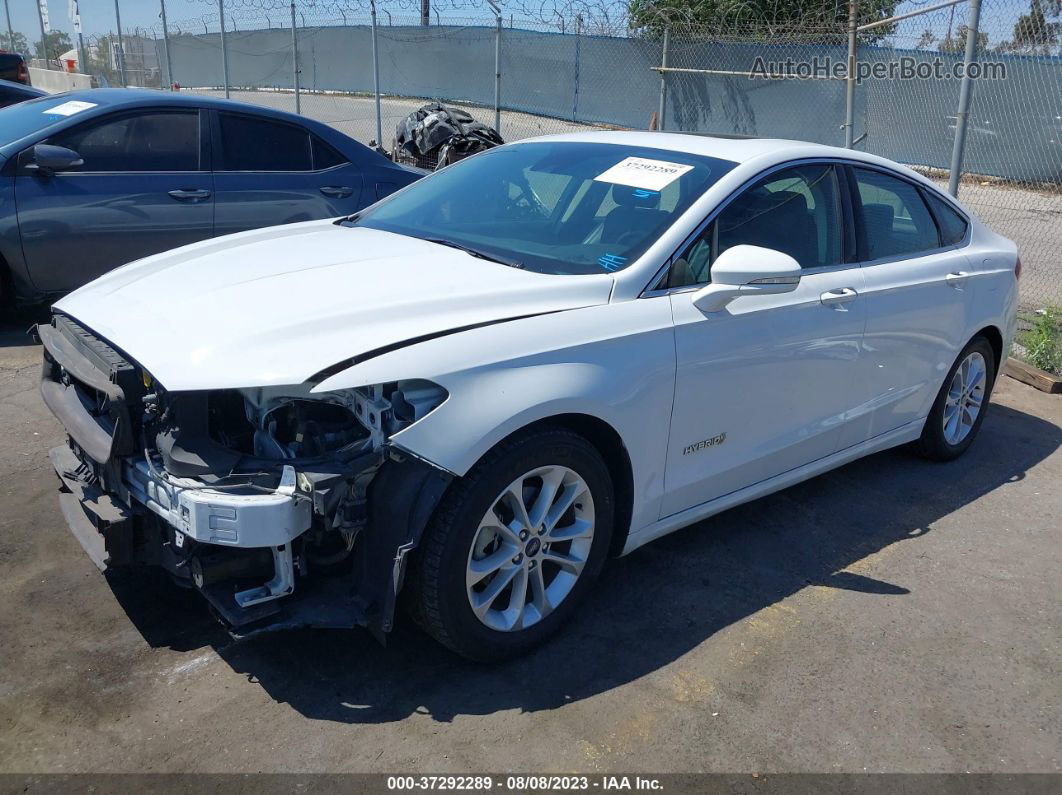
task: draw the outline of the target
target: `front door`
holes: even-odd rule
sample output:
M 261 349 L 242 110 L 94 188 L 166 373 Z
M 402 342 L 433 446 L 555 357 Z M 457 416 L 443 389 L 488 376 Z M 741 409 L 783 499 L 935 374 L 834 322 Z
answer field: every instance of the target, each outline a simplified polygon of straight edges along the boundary
M 32 149 L 22 153 L 15 182 L 16 208 L 25 258 L 35 287 L 45 292 L 71 291 L 109 270 L 143 257 L 213 236 L 213 182 L 200 142 L 200 111 L 190 110 L 145 110 L 97 119 L 51 137 L 47 142 L 76 151 L 85 163 L 74 171 L 46 174 L 25 167 L 32 163 Z
M 669 444 L 663 517 L 698 505 L 829 455 L 847 445 L 852 410 L 860 394 L 856 384 L 866 313 L 861 269 L 850 259 L 839 173 L 832 164 L 808 164 L 774 172 L 735 197 L 677 259 L 671 281 L 677 362 L 676 387 Z M 704 313 L 692 304 L 695 289 L 710 281 L 711 264 L 721 251 L 741 243 L 777 249 L 793 256 L 803 267 L 802 279 L 794 291 L 785 294 L 738 297 L 720 312 Z

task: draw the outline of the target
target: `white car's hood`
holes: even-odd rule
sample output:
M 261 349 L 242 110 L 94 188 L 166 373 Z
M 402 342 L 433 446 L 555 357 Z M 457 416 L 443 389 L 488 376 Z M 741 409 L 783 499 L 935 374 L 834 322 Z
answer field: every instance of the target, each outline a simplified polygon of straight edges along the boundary
M 122 350 L 170 391 L 296 384 L 351 357 L 429 335 L 506 319 L 607 303 L 614 282 L 609 275 L 556 276 L 531 273 L 473 257 L 458 250 L 416 239 L 370 229 L 340 226 L 328 221 L 263 229 L 199 243 L 141 260 L 111 272 L 62 299 L 55 307 Z

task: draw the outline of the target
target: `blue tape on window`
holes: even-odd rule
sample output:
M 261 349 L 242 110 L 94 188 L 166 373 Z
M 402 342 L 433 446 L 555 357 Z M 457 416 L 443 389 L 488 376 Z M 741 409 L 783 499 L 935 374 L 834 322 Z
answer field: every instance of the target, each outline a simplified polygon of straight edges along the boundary
M 628 258 L 615 254 L 605 254 L 598 259 L 599 265 L 604 269 L 610 271 L 615 271 L 622 267 L 626 262 Z

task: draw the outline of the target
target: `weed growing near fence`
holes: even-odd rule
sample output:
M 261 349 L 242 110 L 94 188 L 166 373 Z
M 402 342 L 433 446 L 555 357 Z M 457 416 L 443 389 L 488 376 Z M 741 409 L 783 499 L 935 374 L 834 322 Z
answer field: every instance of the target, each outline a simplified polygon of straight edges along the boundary
M 1018 343 L 1025 351 L 1025 360 L 1037 368 L 1056 375 L 1062 375 L 1062 307 L 1050 306 L 1028 317 L 1030 328 L 1018 334 Z

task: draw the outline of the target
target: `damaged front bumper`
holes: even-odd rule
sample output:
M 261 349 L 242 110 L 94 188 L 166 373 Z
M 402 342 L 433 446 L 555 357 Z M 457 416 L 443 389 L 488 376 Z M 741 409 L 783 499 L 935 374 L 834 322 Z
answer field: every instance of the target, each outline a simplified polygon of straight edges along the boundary
M 101 571 L 128 565 L 152 565 L 168 571 L 179 584 L 197 589 L 235 636 L 294 627 L 367 627 L 381 640 L 391 627 L 405 564 L 452 476 L 428 463 L 387 447 L 363 458 L 372 461 L 372 475 L 366 489 L 364 511 L 351 538 L 351 552 L 340 572 L 326 574 L 306 552 L 315 525 L 320 526 L 321 495 L 313 493 L 313 473 L 300 473 L 294 465 L 282 464 L 271 488 L 222 486 L 193 477 L 175 477 L 152 462 L 151 453 L 138 446 L 137 402 L 143 400 L 147 378 L 119 352 L 72 321 L 59 317 L 54 325 L 37 328 L 45 353 L 41 394 L 69 433 L 69 442 L 48 454 L 61 483 L 60 506 L 71 531 Z

